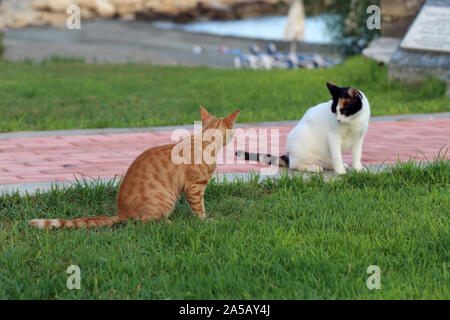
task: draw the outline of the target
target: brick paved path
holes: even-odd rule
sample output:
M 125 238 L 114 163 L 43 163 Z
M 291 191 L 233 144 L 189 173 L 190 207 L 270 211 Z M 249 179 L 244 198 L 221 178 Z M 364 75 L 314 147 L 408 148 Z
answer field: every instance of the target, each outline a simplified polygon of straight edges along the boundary
M 171 131 L 162 131 L 151 133 L 135 133 L 24 138 L 6 139 L 0 140 L 0 184 L 10 184 L 26 182 L 74 180 L 74 176 L 106 179 L 123 174 L 134 158 L 147 148 L 171 142 Z M 400 160 L 405 161 L 413 157 L 422 160 L 426 157 L 429 161 L 434 158 L 442 147 L 450 148 L 450 119 L 375 122 L 371 123 L 365 140 L 362 158 L 363 164 L 390 163 Z M 219 164 L 218 173 L 233 172 L 242 172 L 261 169 L 260 165 L 247 163 L 239 164 L 233 155 L 235 150 L 248 150 L 252 143 L 257 144 L 257 137 L 251 137 L 242 142 L 243 133 L 252 134 L 248 129 L 240 129 L 233 144 L 225 148 L 223 152 L 224 156 L 234 160 L 233 164 Z M 267 129 L 268 141 L 272 133 L 276 134 L 278 129 L 279 139 L 273 143 L 277 155 L 279 145 L 279 153 L 285 153 L 285 143 L 287 135 L 293 126 L 273 127 L 254 128 L 261 138 L 265 135 L 263 129 Z M 351 158 L 349 153 L 345 153 L 344 160 L 349 163 Z M 270 140 L 268 150 L 271 151 Z

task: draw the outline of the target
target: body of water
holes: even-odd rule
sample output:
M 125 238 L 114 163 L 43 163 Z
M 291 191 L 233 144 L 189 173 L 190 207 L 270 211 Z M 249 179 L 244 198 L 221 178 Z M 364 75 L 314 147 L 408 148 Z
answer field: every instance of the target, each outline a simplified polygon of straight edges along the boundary
M 268 16 L 238 20 L 218 21 L 204 21 L 181 24 L 170 22 L 154 22 L 155 26 L 162 29 L 180 29 L 189 32 L 193 32 L 206 33 L 224 36 L 230 36 L 261 39 L 272 40 L 282 40 L 287 18 L 286 16 L 276 15 L 278 16 Z M 305 37 L 303 41 L 317 43 L 331 43 L 332 39 L 327 29 L 326 20 L 333 17 L 328 14 L 306 17 L 305 26 Z

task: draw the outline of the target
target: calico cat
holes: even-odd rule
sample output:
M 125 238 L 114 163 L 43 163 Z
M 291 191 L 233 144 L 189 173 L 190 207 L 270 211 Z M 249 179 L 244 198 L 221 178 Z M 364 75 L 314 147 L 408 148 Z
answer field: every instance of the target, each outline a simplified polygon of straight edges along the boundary
M 332 96 L 332 100 L 320 104 L 308 109 L 300 121 L 290 132 L 287 138 L 287 155 L 276 157 L 269 154 L 252 154 L 240 151 L 236 152 L 237 157 L 247 160 L 254 160 L 270 164 L 288 167 L 292 169 L 311 172 L 320 172 L 326 169 L 334 170 L 336 174 L 346 174 L 346 165 L 342 159 L 342 153 L 351 150 L 353 168 L 358 171 L 362 170 L 361 157 L 363 140 L 368 128 L 370 113 L 370 108 L 368 100 L 362 92 L 354 88 L 348 87 L 339 87 L 331 82 L 326 84 Z
M 239 111 L 235 111 L 225 118 L 216 118 L 208 113 L 206 109 L 201 106 L 202 136 L 207 132 L 216 132 L 222 140 L 216 138 L 210 142 L 200 137 L 200 141 L 195 135 L 185 138 L 182 142 L 164 145 L 148 149 L 135 159 L 128 169 L 119 188 L 117 199 L 118 215 L 110 217 L 93 217 L 68 220 L 60 219 L 35 219 L 30 221 L 30 225 L 40 228 L 81 227 L 91 227 L 108 226 L 132 218 L 145 222 L 158 219 L 163 219 L 169 222 L 168 218 L 182 192 L 184 193 L 195 215 L 202 219 L 206 217 L 204 206 L 204 191 L 216 167 L 216 155 L 217 151 L 232 140 L 234 132 L 233 127 Z M 190 159 L 194 159 L 195 144 L 198 140 L 201 144 L 201 157 L 203 153 L 214 141 L 217 147 L 211 151 L 211 161 L 193 161 L 177 163 L 174 159 L 174 155 L 180 155 L 176 148 L 182 143 L 188 146 L 191 153 Z

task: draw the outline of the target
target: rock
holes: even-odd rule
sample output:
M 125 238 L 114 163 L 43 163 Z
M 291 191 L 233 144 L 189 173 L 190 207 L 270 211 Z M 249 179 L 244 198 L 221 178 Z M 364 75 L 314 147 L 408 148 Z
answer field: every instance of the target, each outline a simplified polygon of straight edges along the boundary
M 9 28 L 10 25 L 13 21 L 12 15 L 11 13 L 7 11 L 3 11 L 1 15 L 0 16 L 0 22 L 2 26 L 1 30 Z
M 412 22 L 421 8 L 425 0 L 381 0 L 381 16 L 382 20 L 381 25 L 382 25 L 381 34 L 384 37 L 393 37 L 402 38 L 405 34 L 409 26 Z
M 93 0 L 76 0 L 77 4 L 79 5 L 81 9 L 85 8 L 86 9 L 90 9 L 88 10 L 95 11 L 96 9 L 96 2 Z
M 96 14 L 94 11 L 89 9 L 85 7 L 81 7 L 81 18 L 87 20 L 95 18 Z
M 41 14 L 36 12 L 20 12 L 22 13 L 17 13 L 13 15 L 13 21 L 11 22 L 9 27 L 14 29 L 23 28 L 33 24 L 36 21 L 40 20 L 40 18 Z
M 76 4 L 74 0 L 48 0 L 48 5 L 49 11 L 51 11 L 57 13 L 66 13 L 67 9 L 70 5 Z
M 400 38 L 380 37 L 370 43 L 368 47 L 363 50 L 362 53 L 365 56 L 374 59 L 379 62 L 386 64 L 390 62 L 391 57 L 400 45 L 401 40 Z
M 116 8 L 114 4 L 107 0 L 95 0 L 96 8 L 97 13 L 102 17 L 104 17 L 106 18 L 114 16 L 116 13 Z
M 34 0 L 33 2 L 32 0 L 31 7 L 34 9 L 38 11 L 46 11 L 50 9 L 49 6 L 49 1 L 47 0 Z
M 120 19 L 124 20 L 125 21 L 132 21 L 136 19 L 136 15 L 132 13 L 128 13 L 130 14 L 126 14 L 120 15 Z
M 67 19 L 67 14 L 63 13 L 56 13 L 42 12 L 42 19 L 43 23 L 48 24 L 54 27 L 59 28 L 65 28 L 65 23 Z
M 135 13 L 139 11 L 142 11 L 144 7 L 144 1 L 142 0 L 111 0 L 111 1 L 114 5 L 116 8 L 118 14 L 120 15 L 124 15 L 132 13 Z
M 26 22 L 30 25 L 40 25 L 44 23 L 61 26 L 63 14 L 67 18 L 67 8 L 74 3 L 80 7 L 82 19 L 91 19 L 97 17 L 111 18 L 115 16 L 125 20 L 144 19 L 142 20 L 169 19 L 179 22 L 189 22 L 200 18 L 217 19 L 232 19 L 278 13 L 284 15 L 287 11 L 288 5 L 293 0 L 165 0 L 4 0 L 0 0 L 0 20 L 4 26 L 14 28 L 23 27 Z M 24 12 L 39 13 L 43 16 L 35 16 L 31 22 L 29 17 L 16 20 L 11 18 L 13 14 Z M 8 10 L 7 14 L 3 13 Z

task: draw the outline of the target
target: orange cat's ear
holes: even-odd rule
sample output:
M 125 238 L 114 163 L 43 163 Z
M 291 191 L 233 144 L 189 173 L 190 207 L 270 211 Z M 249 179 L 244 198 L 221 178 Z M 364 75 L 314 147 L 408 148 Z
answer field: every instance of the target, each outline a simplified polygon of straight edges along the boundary
M 201 121 L 204 122 L 211 117 L 211 116 L 206 109 L 202 106 L 200 106 L 201 112 Z
M 240 112 L 239 110 L 236 110 L 224 119 L 228 124 L 233 124 L 238 116 Z

